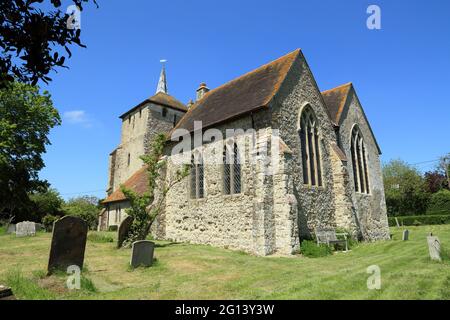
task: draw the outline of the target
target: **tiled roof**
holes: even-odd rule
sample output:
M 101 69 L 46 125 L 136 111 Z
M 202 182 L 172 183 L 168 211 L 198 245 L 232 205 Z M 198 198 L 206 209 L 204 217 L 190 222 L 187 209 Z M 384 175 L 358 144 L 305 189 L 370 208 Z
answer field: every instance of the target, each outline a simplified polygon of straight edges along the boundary
M 147 171 L 145 166 L 144 166 L 132 175 L 123 185 L 127 188 L 132 190 L 137 193 L 141 195 L 148 191 L 148 186 Z M 123 201 L 127 199 L 123 193 L 120 188 L 115 191 L 102 202 L 103 204 L 120 201 Z
M 339 121 L 347 99 L 347 97 L 352 87 L 352 83 L 348 83 L 343 85 L 342 85 L 332 89 L 321 92 L 325 102 L 325 103 L 329 111 L 331 117 L 335 124 L 339 124 Z
M 120 118 L 124 118 L 125 117 L 130 113 L 136 110 L 142 106 L 148 103 L 153 103 L 172 108 L 181 111 L 186 112 L 188 109 L 184 104 L 172 96 L 162 92 L 158 92 L 158 93 L 151 97 L 145 100 L 133 108 L 121 115 Z
M 258 109 L 263 107 L 267 107 L 279 89 L 288 72 L 300 53 L 300 48 L 274 61 L 254 70 L 219 87 L 206 93 L 202 99 L 194 104 L 180 121 L 174 129 L 186 129 L 191 132 L 194 130 L 194 121 L 202 121 L 203 128 L 209 127 L 224 121 Z

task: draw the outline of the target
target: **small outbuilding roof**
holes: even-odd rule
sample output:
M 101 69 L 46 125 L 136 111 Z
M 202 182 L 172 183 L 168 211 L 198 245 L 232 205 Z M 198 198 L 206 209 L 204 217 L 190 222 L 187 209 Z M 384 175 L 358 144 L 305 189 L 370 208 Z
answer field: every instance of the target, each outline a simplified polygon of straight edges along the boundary
M 132 190 L 140 195 L 141 195 L 148 191 L 148 183 L 146 165 L 132 175 L 123 185 L 127 188 Z M 121 189 L 117 189 L 102 202 L 104 204 L 123 201 L 127 200 Z

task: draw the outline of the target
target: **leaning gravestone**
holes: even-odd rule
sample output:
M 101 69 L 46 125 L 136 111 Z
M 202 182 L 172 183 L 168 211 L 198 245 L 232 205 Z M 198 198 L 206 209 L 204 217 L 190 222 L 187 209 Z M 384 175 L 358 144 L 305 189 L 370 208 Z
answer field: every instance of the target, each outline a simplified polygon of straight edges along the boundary
M 155 243 L 147 240 L 143 240 L 141 241 L 137 241 L 132 244 L 132 248 L 131 267 L 136 268 L 140 266 L 148 267 L 152 265 L 153 261 L 153 256 Z
M 34 222 L 24 221 L 25 222 L 21 222 L 16 225 L 16 237 L 21 237 L 34 236 L 36 233 L 35 227 L 35 223 Z
M 405 230 L 403 231 L 403 235 L 402 239 L 403 241 L 407 241 L 409 238 L 409 230 Z
M 66 271 L 69 266 L 75 265 L 82 269 L 83 265 L 87 237 L 88 227 L 87 223 L 80 218 L 71 216 L 65 216 L 54 223 L 52 240 L 48 268 L 48 273 L 50 274 L 55 270 L 59 269 L 60 270 Z
M 441 249 L 440 242 L 438 238 L 439 237 L 431 236 L 431 235 L 427 237 L 427 241 L 431 260 L 442 261 L 441 256 Z
M 9 234 L 15 233 L 16 231 L 16 225 L 14 224 L 10 224 L 7 229 L 6 233 Z
M 400 227 L 399 221 L 398 220 L 396 216 L 395 218 L 396 226 L 399 227 Z
M 134 219 L 130 216 L 127 216 L 120 225 L 119 229 L 118 230 L 118 239 L 117 248 L 121 248 L 129 232 Z

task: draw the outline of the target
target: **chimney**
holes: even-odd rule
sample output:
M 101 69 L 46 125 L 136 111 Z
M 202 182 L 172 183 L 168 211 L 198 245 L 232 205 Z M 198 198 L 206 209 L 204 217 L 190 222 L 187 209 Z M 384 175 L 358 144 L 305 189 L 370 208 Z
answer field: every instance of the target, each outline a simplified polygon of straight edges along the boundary
M 210 90 L 206 85 L 205 83 L 201 83 L 199 88 L 197 90 L 197 97 L 196 95 L 197 101 L 198 101 L 202 99 L 206 93 Z

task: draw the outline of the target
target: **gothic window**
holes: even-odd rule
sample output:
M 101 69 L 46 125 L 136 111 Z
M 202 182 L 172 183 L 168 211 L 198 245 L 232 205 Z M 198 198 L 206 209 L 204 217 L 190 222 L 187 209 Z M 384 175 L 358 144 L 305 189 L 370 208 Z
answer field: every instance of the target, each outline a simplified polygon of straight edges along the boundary
M 197 153 L 196 156 L 192 155 L 191 159 L 190 182 L 190 194 L 192 199 L 204 198 L 204 167 L 203 160 L 201 154 Z
M 127 164 L 129 166 L 131 161 L 131 157 L 130 153 L 128 153 Z
M 302 112 L 299 125 L 300 126 L 299 130 L 301 149 L 301 154 L 303 174 L 303 180 L 304 184 L 314 186 L 322 186 L 321 154 L 320 149 L 320 137 L 318 127 L 318 123 L 311 106 L 306 106 Z
M 351 140 L 351 153 L 352 163 L 354 182 L 355 191 L 357 192 L 369 194 L 370 190 L 368 174 L 367 159 L 367 150 L 365 145 L 364 140 L 358 126 L 355 125 L 352 131 Z
M 165 117 L 167 116 L 167 108 L 163 108 L 162 111 L 162 116 Z
M 237 194 L 241 193 L 241 166 L 240 162 L 239 151 L 236 143 L 233 143 L 233 145 L 225 145 L 223 152 L 223 172 L 224 194 Z

